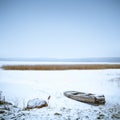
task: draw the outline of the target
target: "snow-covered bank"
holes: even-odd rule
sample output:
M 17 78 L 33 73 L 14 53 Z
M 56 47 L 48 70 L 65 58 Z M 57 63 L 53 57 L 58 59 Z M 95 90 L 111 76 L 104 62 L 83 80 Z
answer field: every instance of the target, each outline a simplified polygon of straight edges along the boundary
M 59 109 L 48 107 L 40 109 L 35 109 L 28 111 L 21 110 L 20 108 L 17 108 L 13 106 L 8 106 L 7 109 L 2 109 L 4 108 L 0 107 L 2 112 L 4 112 L 1 114 L 0 112 L 0 119 L 3 120 L 12 120 L 10 119 L 17 120 L 95 120 L 99 119 L 104 120 L 119 120 L 120 118 L 120 106 L 116 105 L 112 106 L 110 106 L 104 107 L 105 106 L 93 107 L 91 105 L 91 108 L 82 110 L 82 108 L 76 109 L 74 107 L 71 109 L 63 107 L 59 108 Z
M 43 99 L 47 101 L 48 96 L 51 96 L 48 107 L 28 111 L 24 111 L 18 110 L 20 111 L 16 113 L 16 116 L 18 116 L 23 113 L 26 115 L 20 115 L 21 116 L 23 117 L 18 117 L 18 119 L 23 119 L 21 118 L 30 119 L 41 119 L 45 120 L 50 119 L 68 119 L 66 120 L 73 119 L 71 120 L 78 119 L 89 119 L 93 120 L 98 118 L 113 119 L 118 119 L 118 117 L 120 113 L 120 93 L 119 95 L 120 89 L 120 70 L 118 69 L 113 69 L 111 70 L 78 70 L 56 71 L 10 71 L 0 70 L 0 90 L 4 92 L 3 93 L 5 96 L 7 101 L 11 102 L 15 105 L 21 108 L 21 109 L 26 106 L 27 102 L 29 99 L 38 98 Z M 65 97 L 63 94 L 63 92 L 68 90 L 72 90 L 85 92 L 89 92 L 97 94 L 105 94 L 106 104 L 101 106 L 94 106 L 75 101 Z M 7 120 L 7 116 L 10 119 L 9 115 L 5 116 Z

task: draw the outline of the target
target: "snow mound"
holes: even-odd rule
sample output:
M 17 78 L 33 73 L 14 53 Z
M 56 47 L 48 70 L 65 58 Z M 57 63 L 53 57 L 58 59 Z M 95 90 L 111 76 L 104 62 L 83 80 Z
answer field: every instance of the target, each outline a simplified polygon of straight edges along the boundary
M 27 108 L 26 109 L 40 108 L 48 106 L 47 102 L 45 100 L 41 100 L 38 98 L 34 98 L 36 99 L 29 100 L 27 104 Z

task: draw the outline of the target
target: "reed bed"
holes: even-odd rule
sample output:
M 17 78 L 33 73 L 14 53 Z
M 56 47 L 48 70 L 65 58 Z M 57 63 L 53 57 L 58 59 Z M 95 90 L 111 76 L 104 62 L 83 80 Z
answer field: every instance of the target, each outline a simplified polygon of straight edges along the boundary
M 5 70 L 87 70 L 102 69 L 120 69 L 120 64 L 75 64 L 73 65 L 74 64 L 67 65 L 69 64 L 65 65 L 62 65 L 64 64 L 58 65 L 54 64 L 52 65 L 3 65 L 1 68 Z

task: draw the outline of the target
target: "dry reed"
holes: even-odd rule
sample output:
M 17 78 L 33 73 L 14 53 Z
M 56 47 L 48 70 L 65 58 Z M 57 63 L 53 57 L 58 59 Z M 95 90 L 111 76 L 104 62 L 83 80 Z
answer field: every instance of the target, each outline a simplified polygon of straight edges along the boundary
M 74 70 L 89 70 L 94 69 L 92 70 L 97 69 L 120 69 L 120 64 L 73 64 L 67 65 L 69 64 L 65 65 L 61 64 L 61 65 L 54 64 L 52 65 L 6 65 L 2 66 L 2 69 L 7 70 L 71 70 L 69 69 Z

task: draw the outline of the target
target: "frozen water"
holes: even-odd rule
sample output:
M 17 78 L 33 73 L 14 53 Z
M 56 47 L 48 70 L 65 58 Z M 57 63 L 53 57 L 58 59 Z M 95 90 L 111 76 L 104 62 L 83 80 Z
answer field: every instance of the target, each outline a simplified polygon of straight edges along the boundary
M 115 70 L 111 69 L 113 70 L 77 70 L 57 71 L 10 71 L 0 70 L 0 87 L 1 91 L 3 91 L 5 95 L 7 100 L 14 102 L 18 100 L 19 104 L 19 106 L 22 101 L 22 100 L 27 101 L 32 98 L 41 98 L 46 100 L 50 94 L 51 98 L 50 103 L 54 102 L 54 106 L 56 104 L 57 106 L 63 104 L 63 106 L 69 105 L 69 102 L 62 102 L 66 100 L 68 101 L 72 101 L 63 96 L 63 92 L 68 90 L 72 90 L 84 92 L 88 92 L 98 94 L 104 94 L 108 103 L 112 103 L 113 101 L 117 103 L 118 101 L 115 99 L 120 98 L 119 91 L 120 93 L 120 87 L 118 86 L 119 82 L 118 83 L 119 79 L 116 83 L 113 79 L 117 79 L 120 77 L 120 70 Z M 113 99 L 108 99 L 111 98 Z

